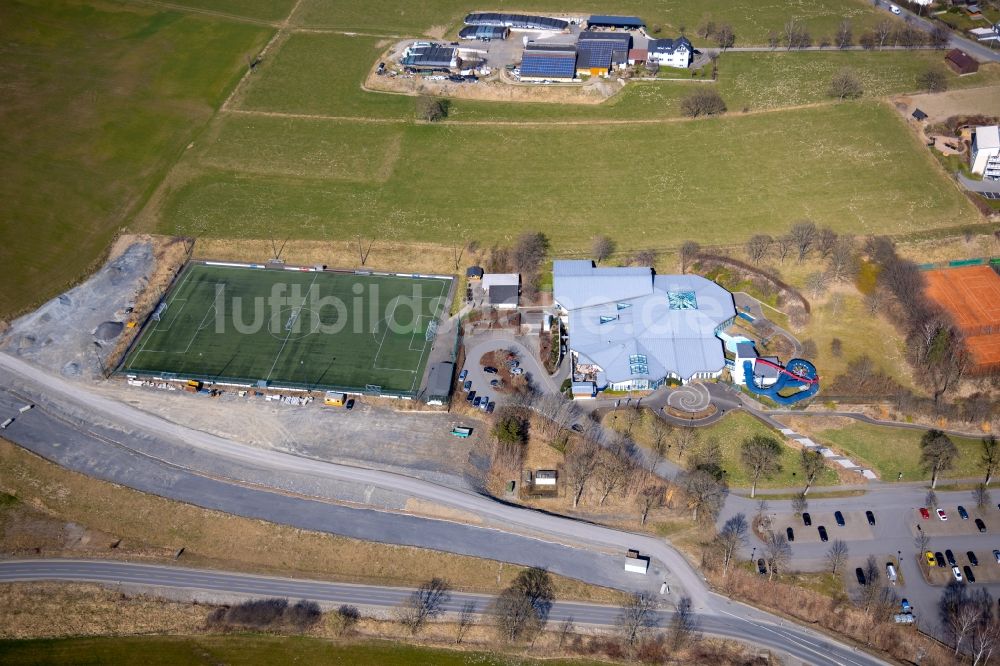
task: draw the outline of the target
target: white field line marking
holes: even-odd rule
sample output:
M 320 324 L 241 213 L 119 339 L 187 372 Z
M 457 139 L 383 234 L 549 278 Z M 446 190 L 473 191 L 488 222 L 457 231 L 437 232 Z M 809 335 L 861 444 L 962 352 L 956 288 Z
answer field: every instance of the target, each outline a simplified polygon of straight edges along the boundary
M 419 369 L 423 361 L 423 358 L 428 348 L 433 346 L 433 339 L 426 341 L 415 369 L 412 371 L 414 375 L 413 382 L 411 385 L 411 391 L 416 390 L 415 385 L 422 377 L 418 372 Z M 444 290 L 444 283 L 442 283 L 437 298 L 440 299 Z M 435 332 L 435 338 L 437 337 Z
M 174 352 L 176 353 L 187 354 L 194 341 L 205 327 L 204 325 L 210 314 L 214 313 L 216 309 L 215 301 L 213 300 L 210 306 L 207 310 L 202 320 L 196 329 L 189 342 L 188 345 L 183 352 Z
M 287 331 L 287 332 L 284 340 L 276 355 L 268 374 L 263 381 L 269 381 L 275 367 L 286 345 L 289 340 L 294 326 Z M 303 297 L 303 301 L 299 308 L 304 307 L 306 302 L 305 299 L 312 290 L 316 280 L 320 273 L 314 273 L 314 276 Z
M 372 369 L 382 369 L 377 366 L 377 362 L 386 337 L 389 331 L 388 319 L 392 317 L 398 304 L 398 296 L 393 298 L 390 302 L 392 306 L 392 309 L 382 321 L 386 321 L 386 327 L 381 340 L 377 351 L 372 363 Z

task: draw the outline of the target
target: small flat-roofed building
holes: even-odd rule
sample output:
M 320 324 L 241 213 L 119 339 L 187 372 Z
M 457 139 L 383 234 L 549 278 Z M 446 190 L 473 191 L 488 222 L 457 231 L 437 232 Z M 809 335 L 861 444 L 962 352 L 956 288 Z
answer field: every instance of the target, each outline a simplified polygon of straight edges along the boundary
M 498 309 L 515 309 L 519 303 L 519 274 L 484 274 L 481 285 L 486 295 L 487 304 Z
M 640 17 L 631 16 L 591 15 L 587 22 L 588 28 L 618 29 L 621 30 L 637 30 L 645 26 L 644 22 Z
M 650 40 L 647 45 L 649 63 L 654 61 L 657 65 L 679 68 L 688 68 L 692 62 L 694 50 L 689 40 L 683 36 L 676 39 L 660 39 Z
M 916 108 L 911 115 L 916 120 L 921 122 L 927 120 L 928 116 L 925 112 L 918 108 Z
M 557 470 L 537 470 L 534 476 L 534 486 L 556 486 L 558 477 Z
M 520 68 L 520 76 L 522 81 L 571 81 L 575 78 L 577 57 L 577 51 L 574 46 L 562 44 L 541 44 L 530 41 L 523 52 Z
M 945 55 L 945 62 L 956 74 L 963 75 L 971 74 L 977 72 L 979 68 L 979 63 L 965 52 L 959 49 L 953 49 Z
M 593 381 L 574 381 L 571 385 L 571 391 L 573 399 L 590 399 L 596 397 L 596 389 Z
M 627 33 L 618 33 L 585 31 L 580 33 L 577 44 L 578 56 L 576 66 L 577 74 L 598 76 L 607 74 L 611 69 L 614 63 L 625 63 L 632 44 L 632 37 Z
M 478 266 L 472 266 L 466 269 L 466 277 L 468 281 L 478 281 L 482 280 L 484 274 L 484 270 Z
M 518 14 L 496 13 L 469 13 L 464 20 L 464 24 L 472 26 L 487 26 L 506 27 L 512 30 L 519 30 L 561 32 L 567 29 L 569 25 L 569 21 L 547 17 Z
M 427 397 L 426 401 L 428 405 L 442 405 L 448 402 L 451 391 L 454 374 L 454 363 L 450 361 L 442 361 L 431 366 L 426 391 Z
M 1000 180 L 1000 127 L 995 126 L 981 126 L 976 128 L 973 136 L 970 154 L 970 168 L 973 173 L 982 175 L 984 179 L 993 180 Z
M 482 40 L 484 41 L 497 39 L 502 40 L 507 39 L 510 32 L 510 28 L 503 26 L 496 26 L 479 25 L 475 26 L 465 26 L 459 33 L 459 38 L 465 40 Z

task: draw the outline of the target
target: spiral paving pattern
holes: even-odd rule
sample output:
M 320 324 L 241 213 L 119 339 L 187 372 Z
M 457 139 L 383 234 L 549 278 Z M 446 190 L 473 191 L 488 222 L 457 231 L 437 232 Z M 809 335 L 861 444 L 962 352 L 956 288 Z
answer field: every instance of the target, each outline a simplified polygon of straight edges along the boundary
M 707 388 L 704 384 L 698 383 L 691 383 L 676 389 L 670 393 L 667 399 L 667 404 L 676 410 L 694 413 L 702 412 L 707 409 L 711 403 L 711 397 Z

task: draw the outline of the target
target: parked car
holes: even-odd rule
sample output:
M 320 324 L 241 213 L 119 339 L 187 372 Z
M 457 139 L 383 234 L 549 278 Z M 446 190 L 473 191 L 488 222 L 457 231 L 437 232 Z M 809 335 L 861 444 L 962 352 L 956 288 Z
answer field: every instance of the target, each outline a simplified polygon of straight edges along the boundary
M 807 526 L 811 526 L 812 524 L 810 513 L 806 512 L 802 514 L 803 525 Z M 997 561 L 1000 562 L 1000 560 Z
M 964 506 L 959 505 L 957 508 L 958 513 L 962 520 L 969 520 L 969 515 Z
M 930 518 L 930 515 L 928 509 L 922 506 L 919 510 L 922 518 L 926 520 Z
M 484 411 L 486 411 L 488 407 L 489 401 L 490 403 L 488 396 L 482 396 L 482 399 L 480 404 L 480 408 Z
M 475 400 L 476 396 L 476 391 L 470 391 L 467 395 L 467 400 L 471 403 Z
M 940 552 L 936 550 L 935 554 L 935 559 L 938 567 L 945 567 L 946 561 L 944 555 Z
M 974 583 L 976 579 L 973 571 L 971 567 L 967 565 L 963 567 L 963 569 L 965 576 L 966 581 L 969 583 Z
M 348 410 L 352 410 L 354 408 L 355 404 L 355 399 L 352 398 L 347 400 L 345 404 L 345 408 Z
M 496 388 L 500 386 L 502 381 L 498 379 L 494 379 L 490 381 L 490 385 L 491 387 Z
M 491 366 L 487 366 L 483 368 L 483 371 L 488 374 L 497 374 L 499 370 L 495 367 Z
M 945 556 L 947 561 L 950 566 L 958 566 L 956 561 L 953 553 L 950 549 L 946 549 Z
M 855 572 L 858 583 L 862 586 L 866 585 L 866 579 L 864 571 L 861 567 L 857 567 Z
M 472 385 L 472 381 L 470 380 L 465 380 L 463 386 L 463 390 L 467 392 L 471 390 Z
M 518 367 L 511 369 L 511 374 L 516 376 L 524 373 L 523 369 L 519 367 Z
M 479 408 L 481 404 L 482 400 L 482 398 L 478 396 L 476 398 L 475 396 L 473 403 L 472 403 L 474 408 Z
M 460 372 L 459 377 L 459 381 L 463 383 L 466 379 L 468 375 L 468 369 L 464 369 Z
M 764 558 L 759 558 L 757 561 L 757 566 L 758 570 L 761 575 L 766 575 L 767 571 Z
M 963 579 L 962 573 L 957 566 L 953 566 L 951 570 L 955 580 L 961 582 Z
M 787 539 L 790 543 L 794 541 L 794 533 L 793 528 L 789 526 L 789 527 L 786 528 L 786 533 Z
M 942 509 L 938 508 L 936 512 L 938 517 L 941 521 L 947 521 L 948 517 L 946 512 Z
M 495 408 L 495 401 L 490 401 L 487 406 L 486 411 L 488 414 L 492 414 L 494 412 Z
M 869 526 L 876 526 L 876 521 L 875 516 L 871 510 L 867 510 L 865 513 Z
M 994 548 L 993 553 L 996 563 L 1000 564 L 1000 549 L 995 549 Z
M 934 553 L 930 551 L 926 551 L 925 556 L 928 567 L 933 567 L 937 566 L 937 559 Z M 1000 560 L 997 561 L 1000 562 Z
M 985 523 L 978 517 L 975 522 L 977 528 L 980 533 L 985 533 L 987 530 Z
M 845 520 L 842 512 L 837 510 L 834 515 L 837 525 L 842 527 L 845 526 Z
M 973 551 L 967 551 L 967 558 L 972 566 L 978 566 L 979 562 L 977 557 Z
M 822 543 L 828 541 L 828 536 L 826 528 L 823 526 L 818 526 L 818 532 Z
M 904 613 L 912 613 L 912 605 L 909 603 L 907 598 L 903 598 L 901 601 L 901 611 Z
M 576 423 L 572 425 L 571 429 L 576 432 L 583 432 L 584 429 L 582 425 L 578 423 Z

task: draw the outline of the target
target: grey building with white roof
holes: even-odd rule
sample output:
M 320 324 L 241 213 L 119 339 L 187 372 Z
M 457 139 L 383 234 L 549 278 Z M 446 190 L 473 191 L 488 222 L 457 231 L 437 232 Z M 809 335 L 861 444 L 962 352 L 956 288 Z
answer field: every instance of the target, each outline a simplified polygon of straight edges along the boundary
M 722 340 L 715 334 L 731 324 L 736 314 L 732 295 L 714 282 L 697 275 L 656 275 L 650 267 L 596 267 L 590 260 L 556 260 L 553 266 L 553 289 L 555 302 L 568 318 L 570 347 L 575 363 L 574 374 L 595 381 L 598 389 L 627 390 L 655 389 L 671 378 L 682 382 L 718 377 L 726 366 Z

